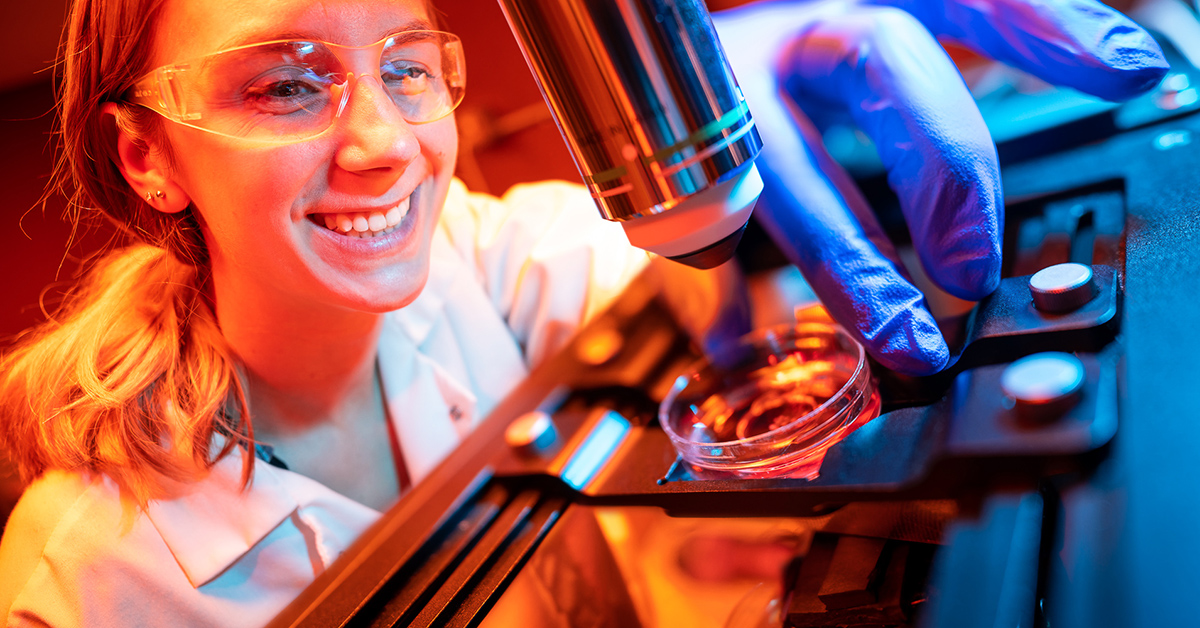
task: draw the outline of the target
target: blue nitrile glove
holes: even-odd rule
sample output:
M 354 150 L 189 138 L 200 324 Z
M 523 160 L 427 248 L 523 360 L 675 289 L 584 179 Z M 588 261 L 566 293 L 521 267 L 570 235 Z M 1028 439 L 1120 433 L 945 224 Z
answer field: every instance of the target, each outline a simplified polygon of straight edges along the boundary
M 829 311 L 885 366 L 911 374 L 930 374 L 944 367 L 950 354 L 921 293 L 906 277 L 893 248 L 848 175 L 830 159 L 810 118 L 847 112 L 876 145 L 909 226 L 915 248 L 929 277 L 949 294 L 975 301 L 996 290 L 1000 280 L 1003 201 L 996 149 L 963 80 L 935 37 L 946 37 L 1051 82 L 1113 100 L 1130 98 L 1156 85 L 1168 67 L 1159 47 L 1145 31 L 1117 12 L 1093 0 L 880 0 L 873 2 L 768 2 L 714 15 L 716 27 L 765 143 L 758 165 L 767 186 L 754 214 L 804 275 Z

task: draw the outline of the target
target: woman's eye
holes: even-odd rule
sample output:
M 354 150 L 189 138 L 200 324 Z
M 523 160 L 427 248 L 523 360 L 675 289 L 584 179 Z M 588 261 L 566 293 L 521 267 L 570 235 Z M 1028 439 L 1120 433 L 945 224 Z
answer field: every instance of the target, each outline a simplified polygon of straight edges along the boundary
M 422 93 L 428 89 L 432 76 L 426 69 L 418 65 L 404 65 L 390 64 L 381 69 L 381 76 L 389 88 L 405 95 L 414 95 Z
M 276 82 L 256 91 L 259 97 L 290 99 L 306 96 L 316 93 L 316 89 L 309 85 L 300 81 L 290 80 Z
M 249 106 L 265 113 L 280 115 L 292 113 L 302 110 L 313 111 L 322 107 L 328 96 L 326 87 L 318 78 L 307 74 L 299 76 L 295 75 L 276 76 L 266 76 L 249 84 L 243 92 L 243 101 Z
M 320 90 L 317 86 L 300 80 L 277 80 L 273 83 L 253 86 L 247 94 L 253 100 L 281 100 L 286 101 L 316 95 Z

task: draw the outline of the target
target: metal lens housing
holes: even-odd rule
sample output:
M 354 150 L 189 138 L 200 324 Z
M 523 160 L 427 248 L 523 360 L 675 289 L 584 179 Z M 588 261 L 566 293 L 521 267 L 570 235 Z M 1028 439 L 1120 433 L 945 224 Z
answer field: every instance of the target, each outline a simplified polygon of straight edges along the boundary
M 729 258 L 763 186 L 753 161 L 761 149 L 761 141 L 744 98 L 734 78 L 702 0 L 501 0 L 500 4 L 603 218 L 623 223 L 632 244 L 680 261 L 707 268 Z

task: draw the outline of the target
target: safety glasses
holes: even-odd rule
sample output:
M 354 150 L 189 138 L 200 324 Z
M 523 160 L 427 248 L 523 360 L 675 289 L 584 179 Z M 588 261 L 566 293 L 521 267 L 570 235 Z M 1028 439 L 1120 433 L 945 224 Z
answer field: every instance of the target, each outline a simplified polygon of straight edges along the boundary
M 142 77 L 126 94 L 125 101 L 148 107 L 174 122 L 220 135 L 269 142 L 287 143 L 310 139 L 330 128 L 344 109 L 360 78 L 374 77 L 405 120 L 415 124 L 432 122 L 448 115 L 459 105 L 464 95 L 465 71 L 461 40 L 453 34 L 436 31 L 406 31 L 389 36 L 369 46 L 351 47 L 320 41 L 269 41 L 225 50 L 186 62 L 163 66 Z

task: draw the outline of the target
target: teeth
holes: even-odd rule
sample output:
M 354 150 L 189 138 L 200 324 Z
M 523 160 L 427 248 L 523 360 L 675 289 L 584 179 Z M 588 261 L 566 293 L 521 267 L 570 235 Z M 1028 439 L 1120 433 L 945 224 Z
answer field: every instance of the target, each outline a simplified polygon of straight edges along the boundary
M 318 222 L 323 222 L 326 227 L 349 237 L 368 238 L 380 236 L 392 232 L 408 213 L 410 206 L 410 199 L 406 198 L 400 203 L 386 212 L 376 211 L 368 213 L 353 213 L 323 214 L 318 218 Z
M 407 198 L 395 207 L 391 208 L 387 213 L 386 218 L 386 223 L 389 228 L 398 224 L 408 212 L 410 203 L 409 198 Z

